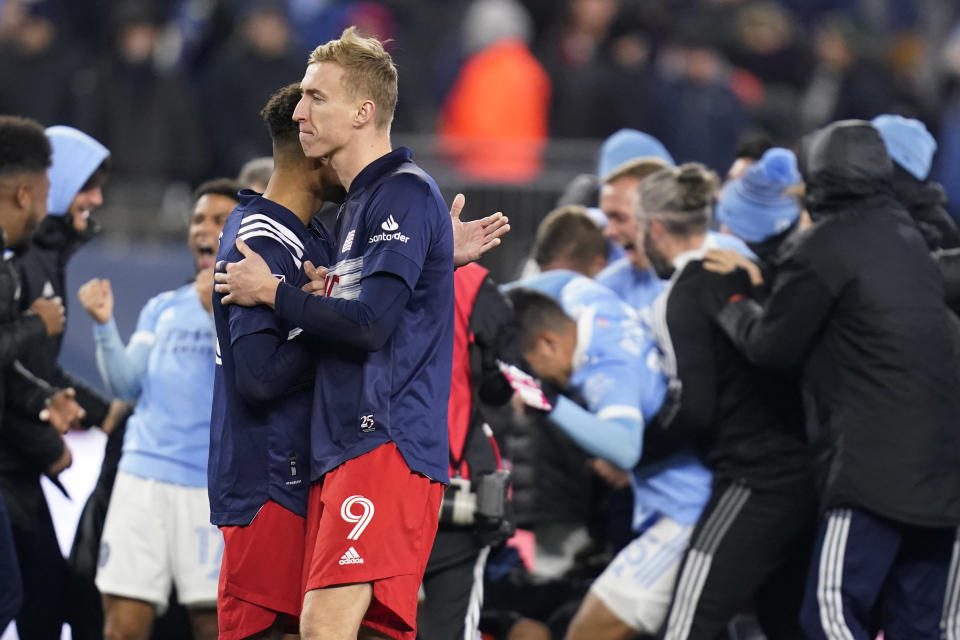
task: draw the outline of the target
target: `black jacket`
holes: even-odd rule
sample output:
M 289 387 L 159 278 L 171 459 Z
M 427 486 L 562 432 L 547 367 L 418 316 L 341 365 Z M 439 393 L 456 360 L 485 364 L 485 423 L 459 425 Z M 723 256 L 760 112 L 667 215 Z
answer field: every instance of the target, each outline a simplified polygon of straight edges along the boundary
M 59 296 L 67 306 L 65 269 L 68 260 L 89 235 L 81 236 L 74 231 L 67 216 L 47 216 L 34 234 L 30 247 L 16 259 L 21 284 L 20 311 L 28 308 L 37 298 Z M 36 482 L 38 477 L 63 454 L 64 442 L 59 433 L 51 426 L 38 420 L 36 412 L 7 415 L 0 441 L 0 479 L 8 485 L 12 482 L 20 486 Z M 87 427 L 100 424 L 107 414 L 109 402 L 98 393 L 65 372 L 57 362 L 63 335 L 49 336 L 44 332 L 20 358 L 21 363 L 30 373 L 57 388 L 74 387 L 77 401 L 87 412 L 82 424 Z M 26 492 L 7 490 L 8 505 L 14 518 L 17 510 L 16 499 L 8 497 L 14 492 L 26 497 Z M 23 504 L 24 510 L 29 511 L 31 506 Z
M 22 287 L 12 256 L 3 257 L 5 250 L 2 231 L 0 233 L 0 452 L 3 448 L 2 439 L 5 432 L 4 425 L 11 416 L 38 415 L 43 408 L 45 401 L 55 391 L 50 385 L 29 373 L 18 360 L 46 338 L 46 329 L 40 317 L 30 313 L 21 312 Z
M 778 481 L 792 481 L 810 472 L 809 453 L 803 437 L 802 421 L 794 405 L 784 410 L 782 382 L 779 378 L 763 375 L 741 355 L 713 319 L 709 301 L 714 291 L 727 287 L 726 277 L 705 270 L 699 255 L 679 265 L 665 293 L 654 305 L 655 332 L 664 354 L 664 369 L 678 405 L 672 416 L 659 418 L 645 435 L 644 446 L 662 450 L 667 439 L 679 446 L 693 446 L 719 478 L 744 481 L 756 488 L 769 487 Z
M 954 526 L 960 523 L 960 398 L 955 351 L 940 276 L 920 232 L 890 190 L 891 163 L 877 131 L 863 121 L 839 122 L 804 139 L 800 162 L 807 186 L 807 206 L 816 223 L 779 270 L 770 296 L 762 308 L 745 300 L 728 305 L 720 314 L 722 323 L 740 349 L 758 366 L 774 369 L 802 368 L 805 415 L 825 508 L 858 507 L 900 522 L 924 526 Z
M 38 298 L 60 297 L 69 313 L 69 298 L 66 286 L 66 266 L 75 251 L 92 237 L 94 228 L 91 223 L 90 231 L 82 235 L 75 231 L 69 221 L 69 216 L 48 216 L 34 233 L 32 245 L 19 260 L 19 265 L 23 288 L 20 305 L 25 308 Z M 58 363 L 63 334 L 43 339 L 23 360 L 23 364 L 35 375 L 61 388 L 72 387 L 76 390 L 78 403 L 87 411 L 83 424 L 87 427 L 101 424 L 109 408 L 109 400 L 63 370 Z

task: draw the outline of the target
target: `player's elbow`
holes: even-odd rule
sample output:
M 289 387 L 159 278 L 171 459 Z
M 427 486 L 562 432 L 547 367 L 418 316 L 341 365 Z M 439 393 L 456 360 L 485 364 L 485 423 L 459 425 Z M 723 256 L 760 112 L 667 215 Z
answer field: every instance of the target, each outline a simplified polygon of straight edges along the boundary
M 269 384 L 250 375 L 241 375 L 239 371 L 236 378 L 237 390 L 244 399 L 249 402 L 259 403 L 266 402 L 273 399 L 279 395 Z

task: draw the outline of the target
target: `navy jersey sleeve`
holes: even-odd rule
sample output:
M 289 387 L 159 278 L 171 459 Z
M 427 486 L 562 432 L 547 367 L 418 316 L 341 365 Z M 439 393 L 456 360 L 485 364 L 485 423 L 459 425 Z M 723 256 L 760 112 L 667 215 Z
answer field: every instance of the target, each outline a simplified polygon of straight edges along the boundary
M 397 276 L 403 280 L 411 290 L 415 288 L 428 253 L 435 240 L 439 216 L 445 212 L 438 211 L 436 199 L 427 183 L 413 174 L 400 174 L 385 182 L 371 199 L 365 214 L 366 244 L 363 257 L 363 267 L 361 278 L 381 272 L 386 272 Z
M 269 331 L 286 338 L 286 333 L 281 326 L 281 322 L 272 309 L 266 306 L 243 307 L 239 305 L 229 305 L 228 311 L 231 345 L 242 337 L 260 332 Z M 280 243 L 268 237 L 253 237 L 244 242 L 262 257 L 270 269 L 272 274 L 281 281 L 296 286 L 300 285 L 300 268 L 289 251 Z M 227 260 L 234 263 L 244 258 L 235 247 L 228 254 Z

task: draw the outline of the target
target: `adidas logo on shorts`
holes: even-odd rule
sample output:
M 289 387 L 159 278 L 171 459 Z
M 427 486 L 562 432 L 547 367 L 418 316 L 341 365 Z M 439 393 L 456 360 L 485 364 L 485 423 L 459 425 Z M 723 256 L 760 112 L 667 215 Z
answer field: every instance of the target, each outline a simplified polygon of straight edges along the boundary
M 339 563 L 340 565 L 357 564 L 364 564 L 364 559 L 360 557 L 356 550 L 351 546 L 341 557 Z

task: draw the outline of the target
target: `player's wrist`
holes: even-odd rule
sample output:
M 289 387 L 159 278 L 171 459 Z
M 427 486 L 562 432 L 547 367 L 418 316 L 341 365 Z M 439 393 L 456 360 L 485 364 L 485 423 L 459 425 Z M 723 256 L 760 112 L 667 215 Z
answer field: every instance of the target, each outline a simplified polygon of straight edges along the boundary
M 270 306 L 271 308 L 275 306 L 278 288 L 280 284 L 279 280 L 271 276 L 269 280 L 265 280 L 263 284 L 259 289 L 258 294 L 258 303 Z

